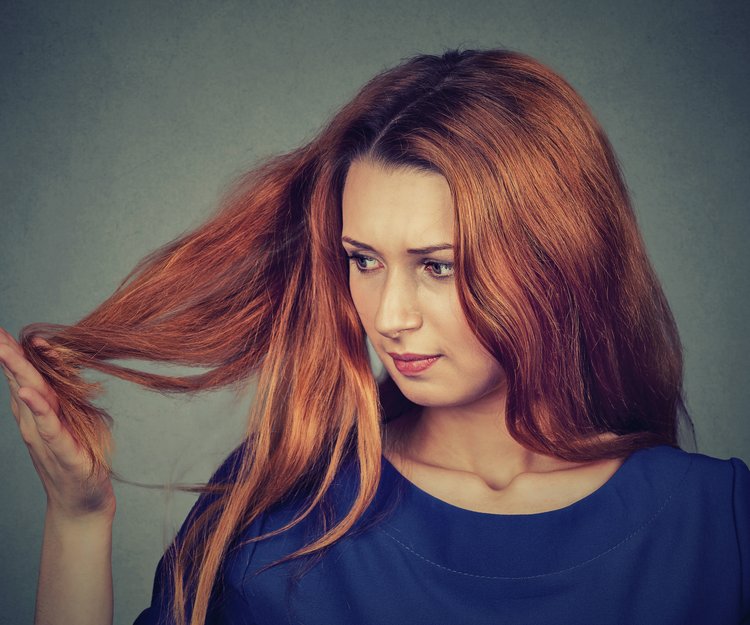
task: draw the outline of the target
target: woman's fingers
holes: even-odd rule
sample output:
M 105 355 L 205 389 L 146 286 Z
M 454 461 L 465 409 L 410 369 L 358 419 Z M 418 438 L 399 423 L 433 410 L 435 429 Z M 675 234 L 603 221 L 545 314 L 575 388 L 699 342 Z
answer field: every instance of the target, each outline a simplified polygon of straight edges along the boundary
M 9 344 L 0 342 L 0 359 L 15 379 L 15 382 L 20 386 L 29 386 L 41 388 L 45 387 L 46 383 L 39 373 L 24 356 L 22 352 L 20 353 Z
M 7 331 L 0 327 L 0 344 L 6 344 L 16 351 L 19 355 L 23 356 L 24 354 L 22 347 L 15 338 Z M 44 339 L 40 337 L 34 337 L 31 342 L 35 345 L 49 348 L 50 344 Z
M 41 438 L 47 442 L 54 440 L 59 434 L 61 427 L 59 420 L 54 415 L 49 404 L 37 391 L 32 388 L 26 387 L 20 387 L 17 393 L 17 395 L 25 404 L 29 409 L 34 419 L 38 431 Z
M 42 446 L 47 447 L 61 463 L 69 466 L 76 465 L 78 449 L 70 433 L 62 426 L 57 413 L 59 402 L 49 400 L 54 394 L 38 372 L 21 353 L 7 342 L 7 333 L 0 337 L 0 359 L 10 387 L 12 408 L 23 439 L 26 444 L 41 451 Z
M 9 384 L 12 393 L 22 386 L 33 388 L 39 392 L 56 412 L 59 408 L 59 404 L 53 392 L 41 375 L 26 358 L 20 346 L 4 331 L 0 336 L 0 362 Z
M 74 467 L 81 463 L 80 451 L 76 443 L 68 431 L 62 424 L 58 417 L 49 404 L 35 389 L 23 387 L 18 390 L 18 395 L 31 413 L 35 426 L 35 433 L 39 440 L 54 456 L 63 467 Z
M 9 348 L 5 344 L 0 344 L 0 365 L 7 380 L 11 398 L 11 406 L 15 420 L 20 427 L 21 421 L 21 416 L 24 411 L 21 406 L 23 404 L 17 396 L 17 393 L 19 386 L 14 375 L 6 364 L 8 356 Z
M 57 510 L 59 514 L 72 518 L 105 514 L 109 518 L 115 513 L 115 497 L 108 472 L 97 472 L 96 476 L 91 476 L 92 462 L 59 418 L 59 399 L 53 390 L 26 357 L 18 343 L 3 329 L 0 333 L 0 363 L 9 383 L 12 409 L 35 469 L 40 477 L 47 496 L 48 508 Z M 33 341 L 37 346 L 49 345 L 41 339 Z
M 59 410 L 59 401 L 50 402 L 48 397 L 56 397 L 41 376 L 26 359 L 17 343 L 13 345 L 11 336 L 8 340 L 7 332 L 0 333 L 0 364 L 8 382 L 11 399 L 11 409 L 23 439 L 27 446 L 39 447 L 40 443 L 47 442 L 48 437 L 57 435 L 61 425 L 56 415 L 49 421 L 48 414 Z M 36 415 L 42 420 L 46 419 L 45 426 L 41 430 Z
M 0 344 L 7 344 L 18 353 L 22 355 L 23 351 L 19 343 L 15 339 L 12 335 L 2 328 L 0 328 Z

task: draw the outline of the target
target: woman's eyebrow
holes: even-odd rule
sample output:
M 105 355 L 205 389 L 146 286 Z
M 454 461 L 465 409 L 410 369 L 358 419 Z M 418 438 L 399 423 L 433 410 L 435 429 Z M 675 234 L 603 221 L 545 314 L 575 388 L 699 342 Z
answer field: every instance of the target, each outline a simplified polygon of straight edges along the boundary
M 407 253 L 410 254 L 420 255 L 427 254 L 437 251 L 448 249 L 453 249 L 453 245 L 448 243 L 441 243 L 418 248 L 411 248 L 407 249 Z M 354 246 L 371 251 L 378 254 L 380 253 L 373 247 L 365 243 L 360 242 L 344 235 L 342 238 L 342 242 L 347 242 Z

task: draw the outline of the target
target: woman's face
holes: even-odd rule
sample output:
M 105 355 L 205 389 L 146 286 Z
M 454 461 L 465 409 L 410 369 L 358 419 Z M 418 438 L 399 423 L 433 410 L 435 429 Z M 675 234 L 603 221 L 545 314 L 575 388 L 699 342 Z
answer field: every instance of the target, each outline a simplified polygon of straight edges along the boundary
M 504 378 L 501 366 L 483 347 L 470 329 L 459 303 L 453 272 L 453 214 L 451 193 L 446 179 L 440 174 L 399 168 L 386 169 L 366 161 L 355 161 L 349 168 L 342 196 L 342 245 L 350 257 L 349 280 L 351 295 L 369 340 L 390 376 L 409 400 L 423 406 L 462 406 L 473 402 L 498 389 Z M 411 371 L 391 354 L 417 354 L 437 357 L 429 367 L 420 371 Z M 424 362 L 414 362 L 415 368 L 424 366 Z

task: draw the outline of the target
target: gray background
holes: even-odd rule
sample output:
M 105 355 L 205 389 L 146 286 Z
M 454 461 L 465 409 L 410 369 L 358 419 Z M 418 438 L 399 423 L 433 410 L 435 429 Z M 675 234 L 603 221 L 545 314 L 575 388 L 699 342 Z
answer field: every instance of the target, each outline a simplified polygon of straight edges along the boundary
M 374 73 L 418 52 L 440 53 L 446 48 L 504 46 L 531 54 L 560 72 L 585 98 L 608 133 L 623 166 L 649 252 L 677 318 L 685 348 L 687 400 L 696 425 L 698 452 L 750 461 L 747 310 L 749 301 L 748 126 L 748 4 L 743 2 L 565 2 L 520 0 L 512 2 L 337 2 L 31 2 L 2 4 L 0 128 L 0 325 L 13 333 L 34 320 L 71 324 L 98 305 L 143 255 L 203 220 L 231 179 L 265 156 L 290 149 L 312 138 L 330 116 Z M 135 481 L 204 480 L 238 440 L 252 393 L 238 403 L 222 391 L 190 400 L 164 397 L 114 379 L 101 403 L 115 417 L 116 469 Z M 0 619 L 7 623 L 32 622 L 45 503 L 44 494 L 9 409 L 7 385 L 0 385 L 1 510 L 0 515 Z M 168 500 L 160 492 L 115 484 L 118 506 L 113 548 L 116 624 L 129 624 L 149 602 L 154 566 L 195 497 L 179 494 Z

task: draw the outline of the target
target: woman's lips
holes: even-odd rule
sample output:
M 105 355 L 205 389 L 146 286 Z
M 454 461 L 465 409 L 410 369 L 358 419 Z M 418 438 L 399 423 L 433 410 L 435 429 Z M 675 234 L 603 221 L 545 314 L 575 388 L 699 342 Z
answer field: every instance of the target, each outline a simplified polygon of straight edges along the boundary
M 395 366 L 399 372 L 405 375 L 412 375 L 420 373 L 427 369 L 440 358 L 440 354 L 422 359 L 410 360 L 401 360 L 392 356 Z

